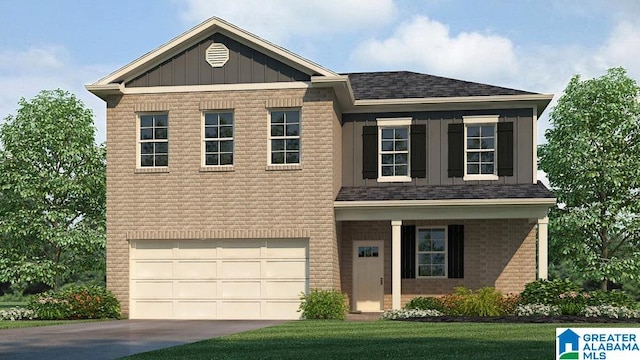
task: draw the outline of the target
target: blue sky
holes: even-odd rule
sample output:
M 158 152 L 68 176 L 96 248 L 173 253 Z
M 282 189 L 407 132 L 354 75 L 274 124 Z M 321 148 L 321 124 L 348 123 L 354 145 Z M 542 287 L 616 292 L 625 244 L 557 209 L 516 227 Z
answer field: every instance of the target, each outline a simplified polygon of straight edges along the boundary
M 1 6 L 0 40 L 0 119 L 14 113 L 20 97 L 31 98 L 41 89 L 61 88 L 73 92 L 95 111 L 99 142 L 105 140 L 105 104 L 85 90 L 84 85 L 99 79 L 212 16 L 220 17 L 337 72 L 395 70 L 407 70 L 559 95 L 572 75 L 579 74 L 586 78 L 601 75 L 611 66 L 625 66 L 633 78 L 640 80 L 640 1 L 634 0 L 482 0 L 325 0 L 321 1 L 287 0 L 120 0 L 100 1 L 78 0 L 4 0 Z M 542 130 L 547 126 L 545 115 L 541 120 Z

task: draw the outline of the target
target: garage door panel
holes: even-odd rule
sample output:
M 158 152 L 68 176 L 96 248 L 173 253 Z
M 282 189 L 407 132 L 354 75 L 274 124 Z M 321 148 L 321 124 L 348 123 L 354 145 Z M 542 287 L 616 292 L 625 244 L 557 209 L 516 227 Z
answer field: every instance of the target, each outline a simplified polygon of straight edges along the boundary
M 269 240 L 267 246 L 267 258 L 294 258 L 305 259 L 307 255 L 306 246 L 306 241 L 302 240 Z
M 209 299 L 217 297 L 217 281 L 176 281 L 174 285 L 174 296 L 178 298 L 185 299 L 185 298 L 192 299 Z
M 217 277 L 217 262 L 212 260 L 208 261 L 200 260 L 196 261 L 192 260 L 181 260 L 176 262 L 175 266 L 174 277 L 184 279 L 211 279 Z
M 298 261 L 266 261 L 266 267 L 265 276 L 268 278 L 289 278 L 296 277 L 305 278 L 306 274 L 306 261 L 302 260 Z
M 135 246 L 135 258 L 140 259 L 162 259 L 171 258 L 173 255 L 174 242 L 169 240 L 152 241 L 148 241 L 136 241 L 132 244 Z
M 221 257 L 226 258 L 257 258 L 261 257 L 261 248 L 264 244 L 265 240 L 222 240 L 221 243 Z
M 133 267 L 131 276 L 135 279 L 171 279 L 173 276 L 173 260 L 155 260 L 151 261 L 139 260 L 135 260 L 132 267 Z
M 261 282 L 259 281 L 247 282 L 249 281 L 238 282 L 234 282 L 222 281 L 222 297 L 225 298 L 255 299 L 259 299 L 261 296 Z
M 182 240 L 178 242 L 178 251 L 177 258 L 198 259 L 208 259 L 217 257 L 217 249 L 218 243 L 215 241 L 193 240 Z
M 261 302 L 259 301 L 252 302 L 240 301 L 226 301 L 222 303 L 222 310 L 221 319 L 255 319 L 262 318 L 261 309 Z
M 141 319 L 166 319 L 168 314 L 172 315 L 173 311 L 173 301 L 145 301 L 137 300 L 132 303 L 132 313 L 136 318 Z
M 261 276 L 261 261 L 223 261 L 222 266 L 222 277 L 226 279 L 258 278 Z
M 297 301 L 277 302 L 267 301 L 265 305 L 265 319 L 279 319 L 296 320 L 300 318 L 300 313 L 297 311 L 299 307 L 299 302 Z
M 136 280 L 133 287 L 132 292 L 133 297 L 143 299 L 168 299 L 172 298 L 173 294 L 173 281 L 169 280 L 163 281 L 152 281 Z
M 174 305 L 174 314 L 175 318 L 180 319 L 217 319 L 217 301 L 176 301 Z
M 279 298 L 287 298 L 298 299 L 301 293 L 306 291 L 306 281 L 267 281 L 266 286 L 266 297 L 270 299 Z

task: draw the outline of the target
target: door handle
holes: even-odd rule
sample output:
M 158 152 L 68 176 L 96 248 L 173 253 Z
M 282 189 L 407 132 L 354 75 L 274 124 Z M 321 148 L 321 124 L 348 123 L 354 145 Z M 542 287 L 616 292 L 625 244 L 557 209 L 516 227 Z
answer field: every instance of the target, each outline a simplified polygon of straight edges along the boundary
M 383 277 L 381 277 L 380 280 L 380 285 L 383 285 Z

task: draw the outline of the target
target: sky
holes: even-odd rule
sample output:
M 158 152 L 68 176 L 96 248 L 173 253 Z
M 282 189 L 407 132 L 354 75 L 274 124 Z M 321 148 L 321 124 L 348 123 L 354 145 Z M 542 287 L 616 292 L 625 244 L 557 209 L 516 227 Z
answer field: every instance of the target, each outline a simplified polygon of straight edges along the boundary
M 201 0 L 0 0 L 0 123 L 8 114 L 15 114 L 20 98 L 30 99 L 41 90 L 59 88 L 72 92 L 95 112 L 98 142 L 105 141 L 105 103 L 84 89 L 84 85 L 92 83 L 167 42 L 212 16 L 217 16 L 336 72 L 405 70 L 556 95 L 555 102 L 571 77 L 577 74 L 584 79 L 602 75 L 611 67 L 624 66 L 631 77 L 640 81 L 640 0 L 412 0 Z M 544 131 L 548 126 L 548 108 L 540 119 L 539 142 L 544 141 Z

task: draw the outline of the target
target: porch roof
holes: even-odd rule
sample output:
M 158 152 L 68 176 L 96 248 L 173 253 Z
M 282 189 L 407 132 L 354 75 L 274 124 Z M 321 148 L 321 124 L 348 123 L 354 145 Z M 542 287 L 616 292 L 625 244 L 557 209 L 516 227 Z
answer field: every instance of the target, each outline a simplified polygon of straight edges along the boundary
M 554 199 L 554 194 L 539 181 L 535 184 L 481 184 L 418 186 L 386 186 L 364 187 L 342 187 L 335 200 L 339 202 L 362 201 L 392 201 L 415 200 L 479 200 L 502 199 Z

